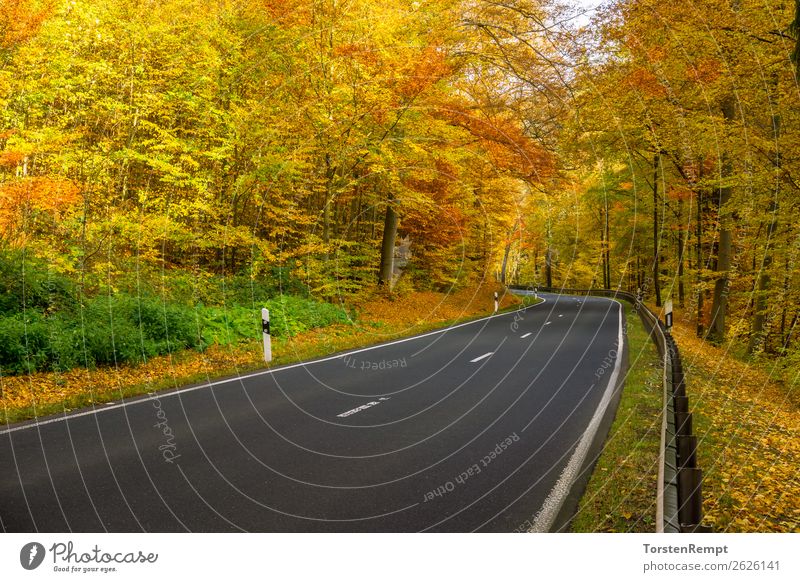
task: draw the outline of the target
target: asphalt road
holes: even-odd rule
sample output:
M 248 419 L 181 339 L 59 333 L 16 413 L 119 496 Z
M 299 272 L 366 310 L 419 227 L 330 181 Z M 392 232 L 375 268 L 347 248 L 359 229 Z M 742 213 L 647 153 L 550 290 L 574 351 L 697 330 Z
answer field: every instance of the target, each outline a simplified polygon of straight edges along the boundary
M 623 313 L 620 304 L 604 298 L 545 295 L 545 303 L 420 336 L 318 360 L 193 387 L 0 430 L 0 527 L 6 531 L 511 531 L 563 529 L 585 483 L 587 471 L 612 418 L 624 370 Z

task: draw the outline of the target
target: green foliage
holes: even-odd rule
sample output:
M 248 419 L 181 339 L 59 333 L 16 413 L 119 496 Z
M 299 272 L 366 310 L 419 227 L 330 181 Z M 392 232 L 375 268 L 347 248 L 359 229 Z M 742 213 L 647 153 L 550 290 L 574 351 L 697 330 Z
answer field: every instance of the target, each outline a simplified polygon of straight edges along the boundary
M 83 365 L 90 366 L 143 362 L 147 358 L 201 345 L 194 310 L 177 304 L 164 304 L 156 297 L 134 297 L 124 294 L 113 296 L 93 298 L 87 301 L 84 308 L 71 311 L 61 311 L 49 316 L 30 308 L 21 314 L 0 317 L 0 335 L 4 340 L 0 346 L 0 367 L 4 373 L 24 373 L 47 370 L 64 370 Z
M 71 280 L 47 269 L 45 265 L 34 257 L 21 251 L 0 251 L 0 315 L 17 313 L 26 308 L 46 312 L 75 306 L 75 286 Z
M 290 295 L 282 295 L 276 298 L 265 301 L 259 305 L 269 309 L 271 333 L 278 337 L 289 337 L 316 328 L 338 323 L 345 324 L 350 321 L 348 313 L 339 306 Z M 262 332 L 260 309 L 234 305 L 225 307 L 203 307 L 199 309 L 199 317 L 201 321 L 203 341 L 209 344 L 216 343 L 224 345 L 244 339 L 260 338 Z
M 47 360 L 48 330 L 43 318 L 37 311 L 29 314 L 18 314 L 7 317 L 0 317 L 0 370 L 4 373 L 23 373 L 35 371 L 43 366 Z
M 273 334 L 280 337 L 291 336 L 314 328 L 350 321 L 344 308 L 305 297 L 281 293 L 281 286 L 301 292 L 303 285 L 275 269 L 272 276 L 256 280 L 244 275 L 229 277 L 206 277 L 192 283 L 190 273 L 171 272 L 162 283 L 172 296 L 156 295 L 155 285 L 141 284 L 139 295 L 124 291 L 84 298 L 79 304 L 76 285 L 67 277 L 51 272 L 42 262 L 18 252 L 0 254 L 0 370 L 5 374 L 19 374 L 53 370 L 66 370 L 80 366 L 91 367 L 143 362 L 150 358 L 188 348 L 202 349 L 212 344 L 227 344 L 260 337 L 260 308 L 270 308 Z M 191 300 L 196 286 L 207 289 L 205 296 L 215 300 L 215 305 L 193 307 Z

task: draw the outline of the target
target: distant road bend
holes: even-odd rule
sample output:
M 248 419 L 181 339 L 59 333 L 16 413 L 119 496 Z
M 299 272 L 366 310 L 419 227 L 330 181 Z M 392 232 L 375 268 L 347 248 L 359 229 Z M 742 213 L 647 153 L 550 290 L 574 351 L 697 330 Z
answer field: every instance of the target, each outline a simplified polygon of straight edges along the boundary
M 430 333 L 304 363 L 287 366 L 0 429 L 0 527 L 7 532 L 124 531 L 488 531 L 551 531 L 565 528 L 615 411 L 625 365 L 622 305 L 606 298 L 544 295 L 544 303 Z

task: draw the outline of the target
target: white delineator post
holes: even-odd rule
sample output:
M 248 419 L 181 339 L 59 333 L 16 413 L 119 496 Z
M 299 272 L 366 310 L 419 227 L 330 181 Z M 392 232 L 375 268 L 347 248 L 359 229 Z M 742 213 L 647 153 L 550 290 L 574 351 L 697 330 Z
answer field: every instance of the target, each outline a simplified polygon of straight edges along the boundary
M 272 359 L 270 327 L 269 310 L 263 307 L 261 311 L 262 317 L 262 330 L 263 336 L 264 356 L 265 362 L 269 363 Z
M 665 326 L 668 332 L 671 330 L 673 323 L 673 303 L 671 299 L 667 299 L 664 305 L 665 319 Z
M 495 291 L 494 294 L 494 311 L 496 314 L 499 308 L 499 299 L 498 292 Z

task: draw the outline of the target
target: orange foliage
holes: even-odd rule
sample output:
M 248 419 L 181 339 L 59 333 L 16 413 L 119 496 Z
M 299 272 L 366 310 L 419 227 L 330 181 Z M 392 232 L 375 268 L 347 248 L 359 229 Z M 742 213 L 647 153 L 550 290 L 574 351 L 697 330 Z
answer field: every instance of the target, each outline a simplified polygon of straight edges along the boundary
M 684 186 L 680 185 L 675 185 L 677 186 L 670 187 L 667 193 L 668 198 L 671 200 L 687 200 L 691 199 L 693 195 L 692 191 Z
M 1 0 L 0 5 L 0 49 L 9 49 L 26 41 L 35 35 L 44 19 L 48 17 L 53 7 L 52 2 L 37 3 L 30 0 Z
M 6 183 L 0 185 L 0 227 L 7 237 L 17 224 L 21 214 L 35 210 L 52 212 L 57 219 L 61 211 L 78 201 L 80 188 L 69 180 L 52 179 L 45 177 L 34 177 Z
M 5 151 L 0 153 L 0 166 L 7 167 L 13 167 L 18 165 L 22 161 L 25 156 L 25 154 L 21 152 L 13 151 Z
M 338 46 L 334 48 L 333 55 L 338 58 L 348 57 L 361 64 L 372 68 L 378 65 L 379 61 L 376 51 L 372 48 L 362 43 L 346 43 Z
M 525 177 L 539 179 L 551 175 L 553 170 L 553 161 L 551 156 L 532 139 L 525 135 L 518 123 L 508 119 L 479 117 L 471 113 L 468 107 L 453 101 L 441 105 L 436 113 L 451 124 L 465 129 L 481 140 L 481 144 L 487 151 L 495 165 L 502 169 L 508 170 Z
M 673 333 L 680 347 L 685 369 L 689 370 L 687 386 L 694 407 L 695 431 L 702 443 L 698 448 L 699 463 L 703 470 L 703 491 L 705 519 L 717 532 L 800 532 L 800 488 L 797 481 L 797 469 L 800 458 L 800 407 L 789 386 L 782 384 L 775 376 L 775 367 L 767 362 L 760 364 L 743 362 L 732 356 L 728 348 L 718 348 L 696 337 L 695 328 L 683 312 L 676 310 Z
M 247 13 L 256 14 L 260 12 L 266 12 L 275 23 L 285 26 L 302 25 L 309 24 L 312 20 L 312 16 L 313 8 L 311 3 L 298 0 L 251 0 L 242 3 L 241 8 L 242 13 L 247 14 Z
M 402 77 L 396 89 L 399 95 L 407 99 L 415 97 L 442 79 L 451 74 L 451 68 L 446 61 L 443 53 L 438 48 L 428 46 L 424 49 L 417 59 L 411 62 L 401 71 Z
M 651 72 L 642 68 L 637 68 L 627 76 L 625 82 L 631 87 L 637 90 L 641 90 L 646 94 L 652 97 L 661 97 L 665 96 L 667 92 L 665 87 L 661 84 L 656 76 Z
M 705 58 L 701 59 L 687 70 L 687 76 L 691 79 L 698 82 L 706 84 L 711 83 L 720 77 L 721 73 L 721 65 L 719 60 L 711 58 Z

